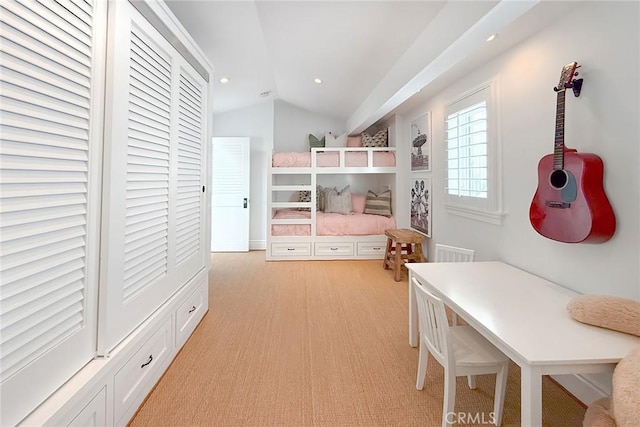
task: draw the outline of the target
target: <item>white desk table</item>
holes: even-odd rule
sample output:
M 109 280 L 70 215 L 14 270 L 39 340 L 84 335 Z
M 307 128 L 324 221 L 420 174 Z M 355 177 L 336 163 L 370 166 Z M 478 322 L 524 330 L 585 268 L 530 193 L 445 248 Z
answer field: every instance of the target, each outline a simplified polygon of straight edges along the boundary
M 454 311 L 521 367 L 521 425 L 527 427 L 537 427 L 542 425 L 542 375 L 611 372 L 617 363 L 636 345 L 640 344 L 640 339 L 629 335 L 580 323 L 571 318 L 566 309 L 567 303 L 578 294 L 544 279 L 501 262 L 465 262 L 461 263 L 416 263 L 406 264 L 409 270 L 409 345 L 418 346 L 418 331 L 417 308 L 411 278 L 415 278 L 439 297 Z

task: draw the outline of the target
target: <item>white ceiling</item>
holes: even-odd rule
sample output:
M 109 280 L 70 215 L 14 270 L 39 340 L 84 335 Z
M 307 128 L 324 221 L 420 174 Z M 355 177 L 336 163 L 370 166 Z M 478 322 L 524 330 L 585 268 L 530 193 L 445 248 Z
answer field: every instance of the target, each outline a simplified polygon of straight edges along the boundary
M 530 35 L 566 11 L 569 2 L 528 0 L 508 1 L 382 1 L 378 0 L 324 1 L 299 0 L 295 1 L 247 0 L 226 1 L 210 0 L 165 0 L 168 5 L 214 66 L 212 107 L 215 114 L 250 106 L 269 99 L 281 99 L 303 109 L 346 120 L 350 131 L 360 130 L 393 111 L 410 98 L 424 97 L 428 90 L 415 97 L 417 90 L 427 86 L 440 87 L 447 82 L 446 75 L 458 76 Z M 483 40 L 492 32 L 500 32 L 498 42 L 490 46 Z M 223 85 L 218 81 L 224 75 L 231 81 Z M 320 86 L 312 81 L 317 76 L 324 81 Z M 260 97 L 267 90 L 270 96 Z

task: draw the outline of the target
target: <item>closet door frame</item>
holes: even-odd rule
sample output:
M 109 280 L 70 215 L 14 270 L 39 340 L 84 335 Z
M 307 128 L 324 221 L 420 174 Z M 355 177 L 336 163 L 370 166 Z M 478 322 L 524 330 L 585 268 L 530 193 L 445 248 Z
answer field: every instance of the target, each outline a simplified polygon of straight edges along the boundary
M 103 201 L 101 283 L 98 328 L 98 354 L 105 356 L 184 284 L 206 266 L 204 254 L 206 218 L 206 198 L 204 193 L 200 193 L 200 224 L 203 229 L 199 238 L 200 250 L 177 266 L 176 259 L 176 226 L 178 158 L 178 120 L 181 70 L 186 70 L 190 76 L 201 76 L 133 5 L 125 1 L 110 2 L 109 17 L 109 38 L 107 50 L 107 80 L 104 159 L 105 169 Z M 167 246 L 164 267 L 167 271 L 127 300 L 123 291 L 125 209 L 123 197 L 127 192 L 127 158 L 129 103 L 130 55 L 131 35 L 134 28 L 170 60 L 170 73 L 169 162 L 167 226 Z M 206 145 L 204 141 L 207 133 L 206 102 L 205 95 L 209 94 L 207 82 L 203 82 L 202 129 L 202 140 L 200 188 L 206 183 Z

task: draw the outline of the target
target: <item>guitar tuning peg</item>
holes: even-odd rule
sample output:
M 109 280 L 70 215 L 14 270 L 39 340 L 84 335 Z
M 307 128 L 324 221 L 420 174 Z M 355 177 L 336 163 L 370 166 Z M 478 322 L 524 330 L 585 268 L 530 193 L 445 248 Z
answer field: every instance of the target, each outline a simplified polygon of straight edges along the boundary
M 578 76 L 579 74 L 580 73 L 576 71 L 574 74 L 574 76 Z

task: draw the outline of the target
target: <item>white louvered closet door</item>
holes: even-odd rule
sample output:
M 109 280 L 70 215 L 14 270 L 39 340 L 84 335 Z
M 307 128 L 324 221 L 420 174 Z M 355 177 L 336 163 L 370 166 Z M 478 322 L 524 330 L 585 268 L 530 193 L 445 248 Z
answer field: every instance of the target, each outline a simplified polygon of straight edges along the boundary
M 114 2 L 112 16 L 119 31 L 110 40 L 110 69 L 113 73 L 112 87 L 107 89 L 107 140 L 113 141 L 108 149 L 105 182 L 105 203 L 102 280 L 108 290 L 101 304 L 101 316 L 99 322 L 99 353 L 107 353 L 204 266 L 203 245 L 203 141 L 206 85 L 172 46 L 127 2 Z
M 104 52 L 106 21 L 106 3 L 87 0 L 44 1 L 18 0 L 0 2 L 0 229 L 0 333 L 1 425 L 14 425 L 94 357 L 96 346 L 96 302 L 98 279 L 101 132 L 104 77 Z

